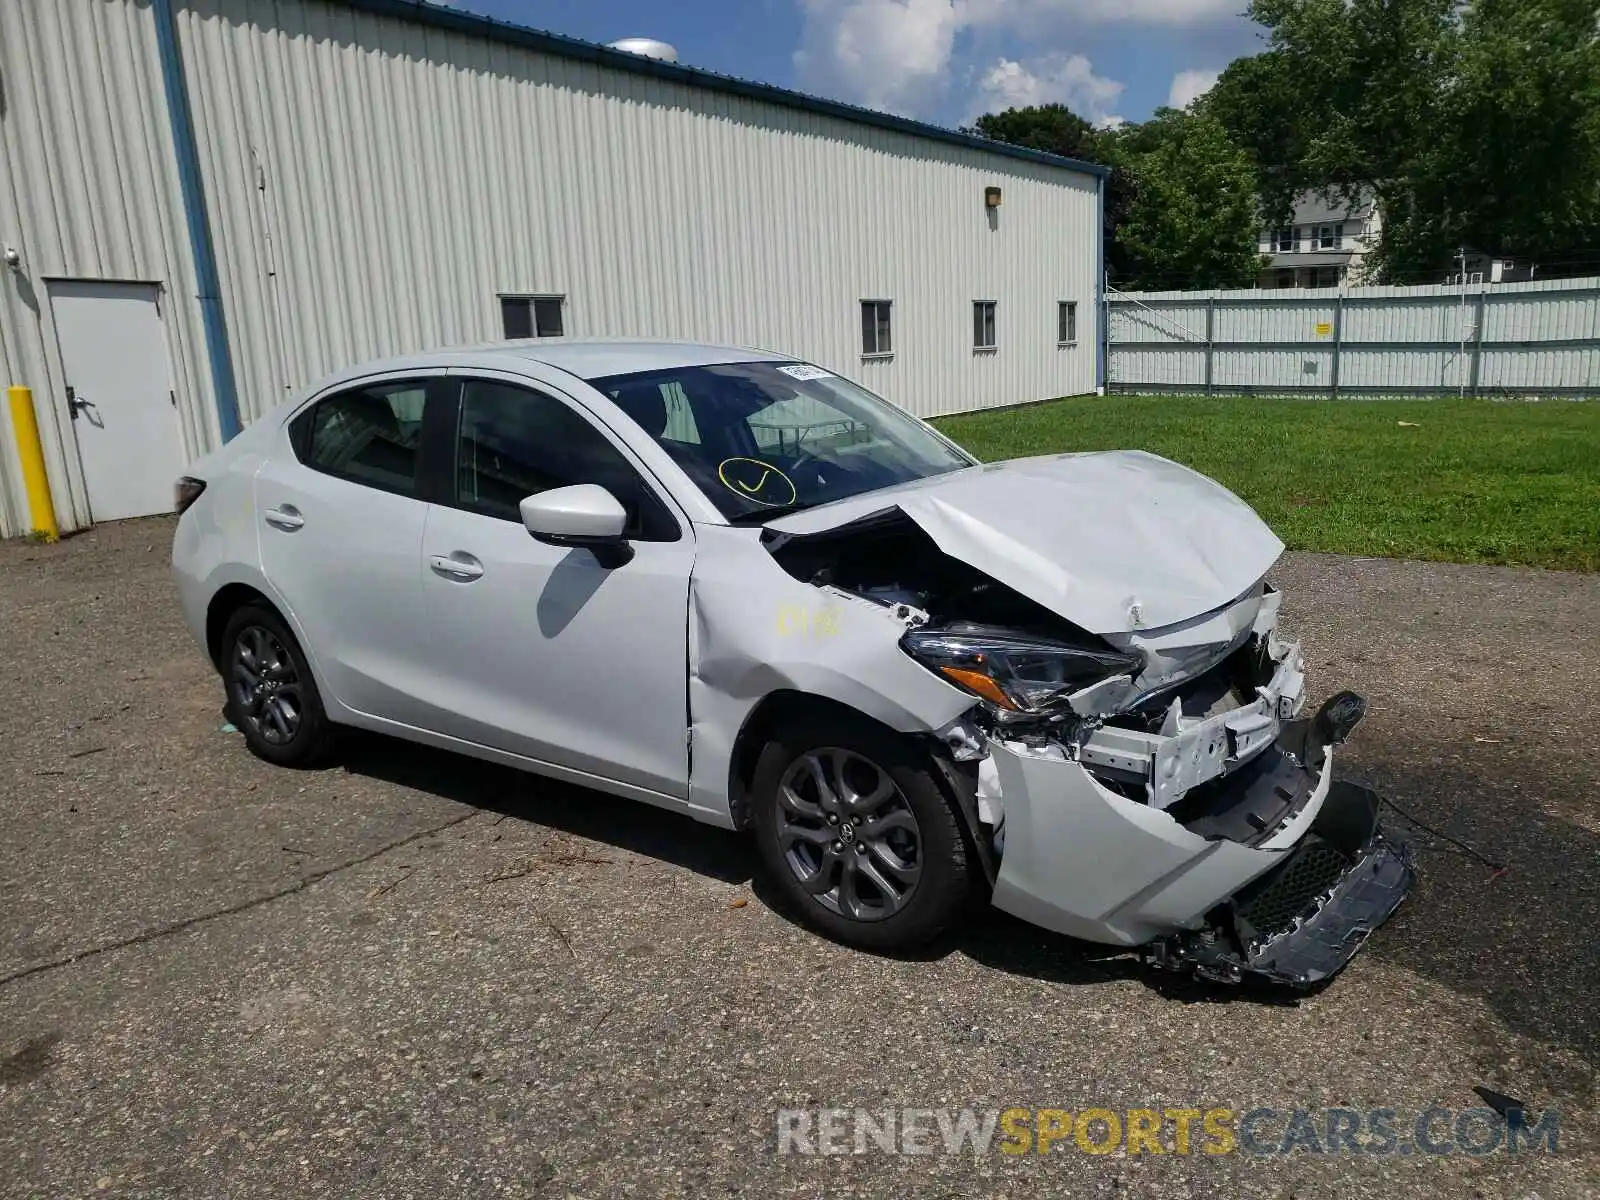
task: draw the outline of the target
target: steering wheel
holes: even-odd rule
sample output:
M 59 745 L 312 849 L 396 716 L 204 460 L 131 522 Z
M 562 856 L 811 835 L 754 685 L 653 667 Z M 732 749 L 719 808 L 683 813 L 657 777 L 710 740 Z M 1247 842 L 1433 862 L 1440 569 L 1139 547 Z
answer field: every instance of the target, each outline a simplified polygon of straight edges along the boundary
M 796 473 L 808 463 L 821 461 L 817 455 L 808 449 L 802 447 L 797 449 L 796 457 L 788 464 L 788 471 Z

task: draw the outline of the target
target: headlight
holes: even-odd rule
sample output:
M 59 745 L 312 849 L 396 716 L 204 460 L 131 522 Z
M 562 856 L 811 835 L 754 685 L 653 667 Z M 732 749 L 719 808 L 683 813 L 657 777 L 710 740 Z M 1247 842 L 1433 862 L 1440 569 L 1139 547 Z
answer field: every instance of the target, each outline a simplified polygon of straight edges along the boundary
M 1088 648 L 1005 632 L 957 633 L 923 629 L 907 632 L 900 645 L 911 657 L 952 683 L 980 697 L 1003 712 L 1039 714 L 1058 705 L 1068 695 L 1088 685 L 1116 675 L 1134 673 L 1144 666 L 1141 655 L 1113 650 Z

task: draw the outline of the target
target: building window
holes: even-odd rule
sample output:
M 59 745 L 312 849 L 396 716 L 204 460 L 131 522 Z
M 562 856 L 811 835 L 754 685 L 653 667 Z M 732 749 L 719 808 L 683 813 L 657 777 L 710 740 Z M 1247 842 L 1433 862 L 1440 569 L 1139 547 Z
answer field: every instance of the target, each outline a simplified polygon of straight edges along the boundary
M 1344 248 L 1345 242 L 1344 231 L 1345 227 L 1343 223 L 1335 224 L 1334 231 L 1334 239 L 1336 248 Z
M 1291 227 L 1284 227 L 1271 231 L 1271 248 L 1273 252 L 1278 253 L 1294 252 L 1295 246 L 1295 230 Z
M 1316 288 L 1337 287 L 1340 281 L 1341 270 L 1337 265 L 1316 267 L 1311 270 L 1308 286 Z
M 974 329 L 973 349 L 994 349 L 996 345 L 996 301 L 975 301 L 973 307 Z
M 1058 306 L 1058 345 L 1067 345 L 1077 343 L 1077 303 L 1073 301 L 1059 301 Z
M 509 340 L 537 337 L 561 337 L 564 333 L 563 312 L 564 296 L 546 295 L 542 296 L 500 296 L 504 338 Z
M 1326 250 L 1336 248 L 1337 235 L 1335 231 L 1336 227 L 1332 225 L 1323 225 L 1317 228 L 1315 248 Z
M 862 343 L 862 355 L 868 357 L 879 357 L 888 356 L 892 353 L 891 330 L 891 312 L 892 302 L 887 300 L 862 300 L 861 305 Z

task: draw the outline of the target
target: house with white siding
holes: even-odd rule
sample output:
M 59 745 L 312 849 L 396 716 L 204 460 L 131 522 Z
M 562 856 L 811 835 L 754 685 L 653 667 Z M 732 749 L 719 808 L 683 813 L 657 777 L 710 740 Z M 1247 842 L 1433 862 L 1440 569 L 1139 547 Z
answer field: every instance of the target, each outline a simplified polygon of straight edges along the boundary
M 1337 193 L 1305 192 L 1296 199 L 1291 224 L 1262 228 L 1258 250 L 1271 259 L 1257 280 L 1260 288 L 1324 288 L 1368 282 L 1363 260 L 1377 246 L 1381 233 L 1381 214 L 1373 194 L 1366 190 L 1349 202 Z

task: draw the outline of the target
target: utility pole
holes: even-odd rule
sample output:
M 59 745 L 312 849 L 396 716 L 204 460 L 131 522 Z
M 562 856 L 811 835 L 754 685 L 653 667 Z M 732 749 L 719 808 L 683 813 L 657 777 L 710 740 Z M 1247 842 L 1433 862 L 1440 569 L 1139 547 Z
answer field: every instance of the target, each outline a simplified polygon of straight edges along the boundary
M 1466 393 L 1467 379 L 1466 354 L 1467 334 L 1467 260 L 1465 246 L 1460 246 L 1459 251 L 1460 275 L 1460 302 L 1458 322 L 1460 337 L 1460 349 L 1458 359 L 1458 369 L 1460 373 L 1460 397 L 1464 398 Z

